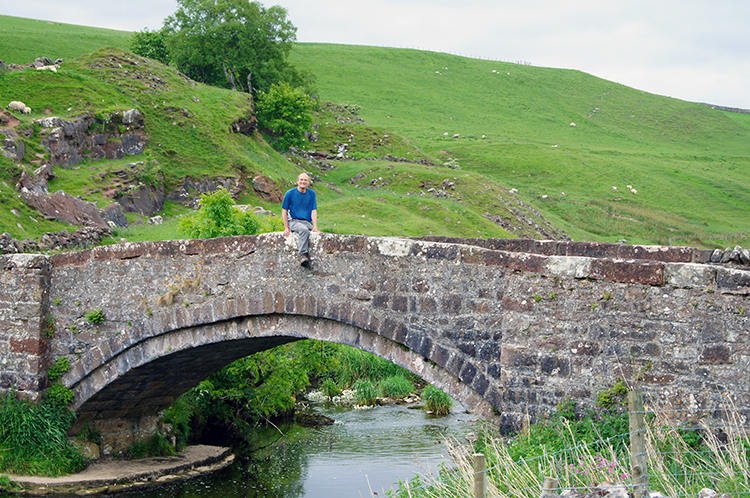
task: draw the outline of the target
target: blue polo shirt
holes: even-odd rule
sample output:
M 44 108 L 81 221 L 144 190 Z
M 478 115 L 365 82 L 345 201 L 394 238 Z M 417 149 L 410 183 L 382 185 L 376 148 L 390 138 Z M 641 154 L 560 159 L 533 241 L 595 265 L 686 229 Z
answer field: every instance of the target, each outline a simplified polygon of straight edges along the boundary
M 298 219 L 312 222 L 311 210 L 317 210 L 316 195 L 314 191 L 308 188 L 305 193 L 301 193 L 296 187 L 286 192 L 282 204 L 282 208 L 288 210 L 290 219 Z

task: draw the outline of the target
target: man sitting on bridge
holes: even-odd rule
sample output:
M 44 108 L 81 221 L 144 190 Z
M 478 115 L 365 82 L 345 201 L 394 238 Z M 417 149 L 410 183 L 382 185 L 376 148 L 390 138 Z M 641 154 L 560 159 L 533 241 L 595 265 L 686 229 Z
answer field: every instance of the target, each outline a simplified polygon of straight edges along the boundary
M 309 267 L 311 263 L 309 252 L 309 237 L 311 232 L 319 232 L 317 225 L 317 205 L 315 192 L 309 188 L 310 180 L 307 173 L 301 173 L 297 179 L 297 187 L 286 192 L 282 205 L 282 217 L 285 229 L 284 234 L 287 238 L 292 231 L 298 234 L 299 238 L 298 246 L 300 263 L 303 267 Z

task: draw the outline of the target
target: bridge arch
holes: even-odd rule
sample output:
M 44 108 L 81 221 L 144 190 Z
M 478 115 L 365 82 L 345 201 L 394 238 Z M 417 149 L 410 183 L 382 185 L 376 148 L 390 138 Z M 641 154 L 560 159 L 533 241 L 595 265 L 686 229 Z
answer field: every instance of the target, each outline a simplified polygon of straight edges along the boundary
M 430 383 L 442 389 L 465 406 L 473 408 L 479 417 L 492 417 L 492 406 L 471 387 L 459 381 L 456 374 L 390 339 L 376 333 L 337 321 L 301 315 L 268 314 L 242 317 L 229 320 L 173 330 L 157 336 L 149 337 L 131 346 L 91 371 L 72 386 L 75 393 L 74 407 L 79 415 L 78 426 L 88 421 L 119 419 L 137 419 L 156 415 L 171 404 L 176 398 L 225 365 L 248 355 L 301 339 L 312 339 L 343 344 L 369 352 L 405 368 Z

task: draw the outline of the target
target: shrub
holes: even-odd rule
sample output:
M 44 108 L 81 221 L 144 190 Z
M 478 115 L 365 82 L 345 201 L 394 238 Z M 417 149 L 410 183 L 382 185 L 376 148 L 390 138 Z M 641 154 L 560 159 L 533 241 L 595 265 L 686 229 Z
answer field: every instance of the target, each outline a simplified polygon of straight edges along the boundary
M 424 402 L 427 409 L 437 415 L 447 415 L 451 410 L 454 401 L 445 393 L 441 390 L 431 385 L 425 387 L 422 393 L 422 399 Z
M 371 381 L 367 380 L 358 380 L 353 387 L 356 392 L 355 398 L 358 405 L 363 406 L 369 406 L 375 404 L 377 396 L 377 392 L 375 387 Z
M 230 193 L 223 187 L 214 192 L 201 195 L 200 202 L 200 210 L 195 214 L 183 217 L 178 228 L 179 232 L 193 238 L 210 238 L 226 236 L 249 235 L 260 233 L 263 225 L 253 213 L 244 213 L 235 206 L 235 202 Z
M 414 385 L 404 375 L 396 375 L 385 378 L 379 385 L 382 396 L 396 399 L 405 397 L 414 391 Z

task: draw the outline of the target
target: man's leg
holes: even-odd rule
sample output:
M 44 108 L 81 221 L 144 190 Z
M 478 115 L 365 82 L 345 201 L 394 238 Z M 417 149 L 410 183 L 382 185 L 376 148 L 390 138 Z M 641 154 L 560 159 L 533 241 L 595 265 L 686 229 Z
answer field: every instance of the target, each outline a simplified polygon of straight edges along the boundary
M 304 220 L 298 220 L 294 219 L 289 222 L 290 230 L 298 234 L 299 243 L 298 244 L 298 251 L 301 256 L 306 256 L 309 262 L 309 239 L 311 231 L 313 227 L 311 223 Z

